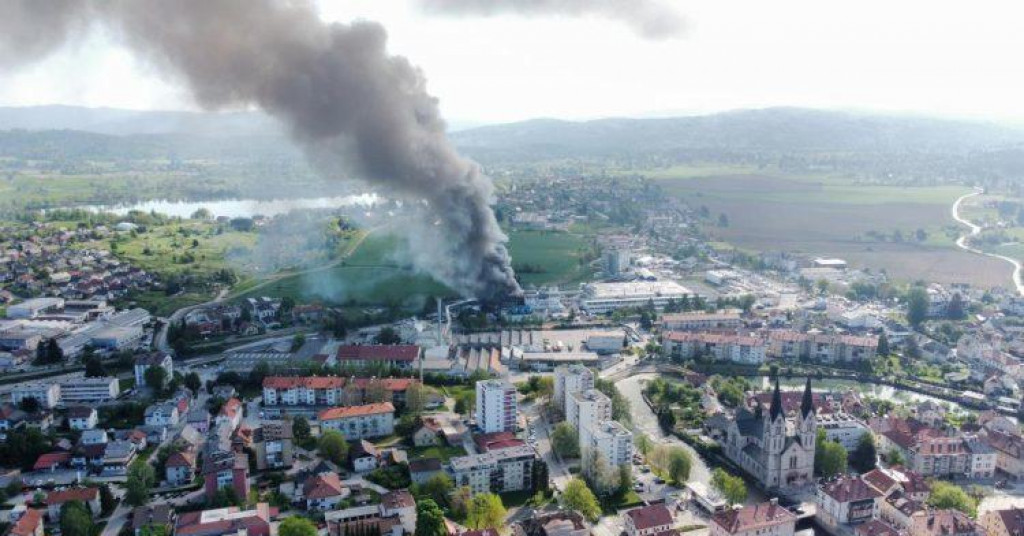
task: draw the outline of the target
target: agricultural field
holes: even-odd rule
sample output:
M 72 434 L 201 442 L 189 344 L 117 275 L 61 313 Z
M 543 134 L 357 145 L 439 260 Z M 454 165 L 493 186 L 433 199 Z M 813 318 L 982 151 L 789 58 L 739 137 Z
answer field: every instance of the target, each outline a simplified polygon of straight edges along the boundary
M 592 273 L 589 263 L 592 257 L 592 246 L 586 236 L 572 233 L 537 231 L 515 231 L 510 234 L 509 250 L 513 260 L 513 265 L 524 286 L 539 286 L 553 284 L 565 285 L 579 282 L 589 277 Z
M 951 186 L 908 187 L 859 184 L 851 179 L 826 175 L 816 176 L 747 173 L 703 175 L 695 171 L 668 169 L 652 173 L 666 192 L 684 199 L 695 209 L 707 207 L 708 219 L 705 228 L 713 240 L 725 242 L 742 249 L 758 251 L 791 251 L 844 258 L 856 266 L 885 271 L 897 279 L 910 280 L 923 279 L 944 282 L 968 282 L 983 286 L 1008 285 L 1010 269 L 1004 262 L 964 252 L 955 248 L 955 239 L 964 229 L 951 218 L 950 211 L 955 199 L 971 190 L 965 187 Z M 727 219 L 726 226 L 717 225 L 721 214 Z

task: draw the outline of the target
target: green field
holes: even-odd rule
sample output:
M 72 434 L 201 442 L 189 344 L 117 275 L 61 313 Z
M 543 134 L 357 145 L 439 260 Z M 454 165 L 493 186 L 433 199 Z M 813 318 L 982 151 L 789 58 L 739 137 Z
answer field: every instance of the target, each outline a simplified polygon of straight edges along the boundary
M 703 226 L 713 239 L 750 251 L 792 251 L 814 256 L 833 256 L 846 259 L 855 266 L 887 271 L 890 275 L 903 280 L 923 279 L 942 282 L 968 282 L 984 286 L 1004 285 L 1008 283 L 1007 266 L 997 260 L 970 254 L 954 248 L 954 240 L 964 229 L 951 218 L 950 209 L 956 198 L 971 190 L 960 186 L 929 186 L 915 187 L 863 184 L 851 179 L 827 174 L 813 175 L 795 175 L 776 172 L 752 173 L 700 174 L 701 169 L 672 168 L 650 172 L 665 191 L 684 200 L 696 210 L 706 207 L 710 215 Z M 926 240 L 917 240 L 914 236 L 918 229 L 925 231 Z M 728 219 L 727 227 L 717 225 L 721 213 Z
M 509 250 L 513 260 L 513 264 L 524 286 L 534 285 L 569 284 L 581 281 L 590 276 L 592 272 L 588 265 L 582 261 L 591 245 L 586 237 L 576 234 L 556 232 L 530 231 L 510 232 Z

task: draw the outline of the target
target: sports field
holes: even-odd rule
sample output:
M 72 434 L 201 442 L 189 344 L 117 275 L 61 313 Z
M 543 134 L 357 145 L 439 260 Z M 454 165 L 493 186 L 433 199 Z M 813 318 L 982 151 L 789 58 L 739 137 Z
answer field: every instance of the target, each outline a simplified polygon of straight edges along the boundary
M 734 173 L 703 175 L 691 169 L 672 168 L 651 173 L 668 193 L 684 198 L 695 210 L 705 206 L 710 214 L 706 228 L 713 238 L 746 249 L 760 251 L 793 251 L 813 255 L 842 257 L 857 266 L 886 271 L 895 278 L 906 280 L 923 279 L 944 282 L 967 282 L 985 286 L 1006 285 L 1009 277 L 1008 265 L 997 260 L 970 254 L 954 248 L 954 240 L 962 230 L 950 216 L 950 208 L 955 199 L 971 190 L 960 186 L 933 186 L 911 187 L 862 184 L 852 179 L 827 175 L 792 175 L 780 173 Z M 728 226 L 716 226 L 720 213 L 728 218 Z M 920 228 L 927 238 L 919 241 L 915 235 Z

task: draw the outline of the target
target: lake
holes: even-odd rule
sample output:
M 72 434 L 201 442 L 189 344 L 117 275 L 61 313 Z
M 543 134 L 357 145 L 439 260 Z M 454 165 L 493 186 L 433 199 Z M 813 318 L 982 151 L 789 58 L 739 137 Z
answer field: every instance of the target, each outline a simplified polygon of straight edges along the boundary
M 224 216 L 229 218 L 250 217 L 257 215 L 271 217 L 285 214 L 294 210 L 329 209 L 348 207 L 371 208 L 387 200 L 373 193 L 362 194 L 330 197 L 265 200 L 245 199 L 236 199 L 209 201 L 187 201 L 153 200 L 133 204 L 113 205 L 92 205 L 79 208 L 95 212 L 104 212 L 125 215 L 131 211 L 154 212 L 174 217 L 188 218 L 201 207 L 211 212 L 214 217 Z

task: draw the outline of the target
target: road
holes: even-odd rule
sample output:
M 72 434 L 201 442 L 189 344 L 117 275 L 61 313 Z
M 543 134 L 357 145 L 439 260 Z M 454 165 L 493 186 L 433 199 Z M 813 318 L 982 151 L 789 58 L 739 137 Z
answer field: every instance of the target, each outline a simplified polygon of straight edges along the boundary
M 1022 281 L 1022 264 L 1016 259 L 998 254 L 985 252 L 981 250 L 971 247 L 968 243 L 969 238 L 980 234 L 983 228 L 960 215 L 960 208 L 964 200 L 983 194 L 983 190 L 978 189 L 973 192 L 964 195 L 958 198 L 951 207 L 951 214 L 953 219 L 964 226 L 968 227 L 969 233 L 961 236 L 956 242 L 957 246 L 965 251 L 973 253 L 987 256 L 1005 261 L 1011 264 L 1014 268 L 1012 275 L 1012 280 L 1019 294 L 1024 297 L 1024 281 Z

